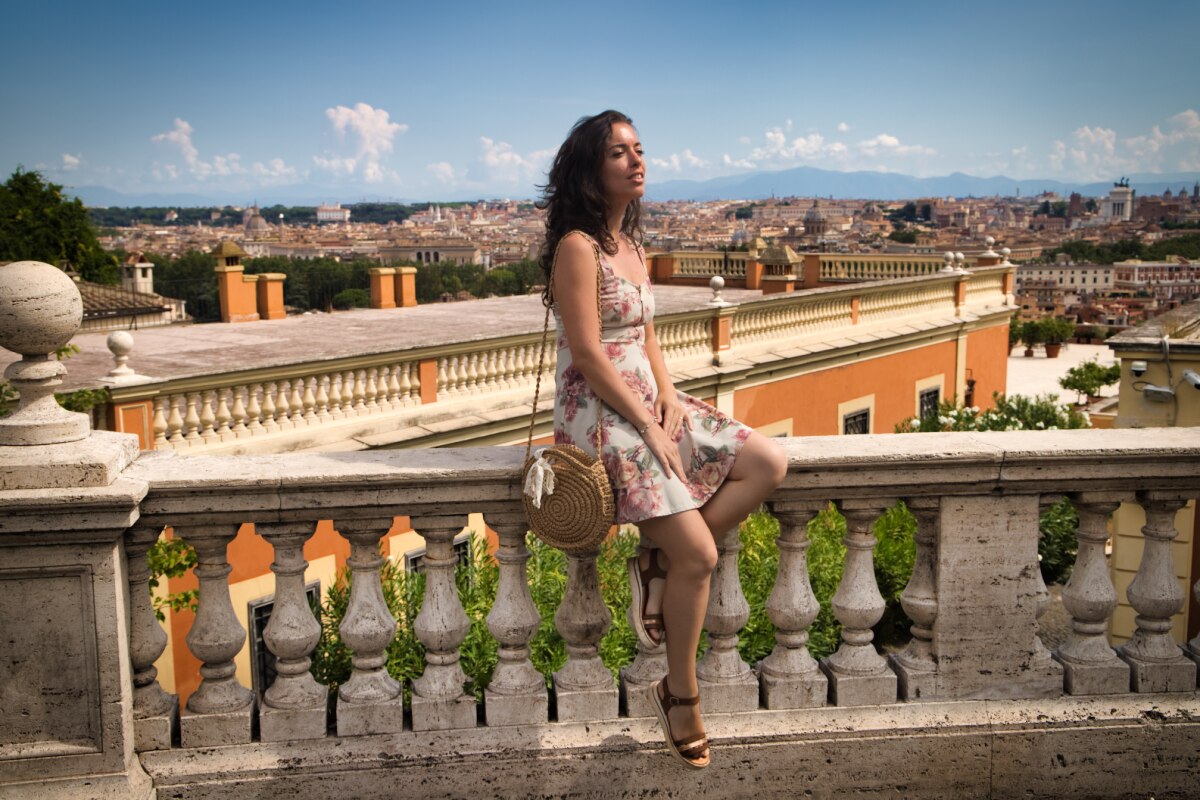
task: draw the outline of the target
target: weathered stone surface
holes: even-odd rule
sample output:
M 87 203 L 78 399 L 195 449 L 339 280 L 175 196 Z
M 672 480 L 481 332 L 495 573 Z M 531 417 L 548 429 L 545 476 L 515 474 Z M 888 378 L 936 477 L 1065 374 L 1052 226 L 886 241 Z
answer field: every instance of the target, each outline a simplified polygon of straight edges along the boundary
M 170 695 L 171 707 L 167 713 L 137 718 L 134 721 L 135 749 L 139 752 L 151 750 L 164 750 L 172 748 L 172 742 L 178 732 L 179 724 L 179 710 L 178 697 Z
M 402 695 L 398 695 L 391 699 L 384 701 L 375 700 L 368 703 L 351 703 L 339 698 L 336 707 L 336 723 L 337 735 L 341 737 L 400 732 L 404 729 L 405 716 Z
M 336 749 L 325 742 L 300 742 L 202 750 L 146 753 L 142 758 L 161 796 L 184 799 L 329 797 L 393 798 L 401 785 L 406 793 L 424 798 L 480 796 L 511 798 L 588 797 L 922 798 L 1059 797 L 1102 800 L 1131 797 L 1189 798 L 1200 763 L 1200 696 L 1157 696 L 1084 699 L 937 702 L 903 705 L 710 715 L 705 719 L 713 739 L 713 766 L 699 773 L 673 767 L 655 720 L 643 719 L 360 737 L 341 741 Z
M 36 447 L 0 447 L 0 491 L 19 489 L 71 489 L 109 486 L 138 456 L 138 439 L 128 434 L 99 431 L 84 440 Z
M 1163 692 L 1194 692 L 1197 684 L 1197 664 L 1181 655 L 1178 660 L 1166 663 L 1149 663 L 1128 657 L 1124 652 L 1120 652 L 1121 658 L 1129 664 L 1132 690 L 1136 692 L 1158 693 Z
M 1130 691 L 1131 682 L 1130 669 L 1127 663 L 1114 658 L 1114 662 L 1102 664 L 1076 664 L 1060 659 L 1064 672 L 1064 688 L 1067 693 L 1077 695 L 1118 694 Z
M 252 699 L 244 709 L 212 713 L 197 713 L 186 708 L 181 712 L 180 723 L 181 743 L 184 748 L 205 747 L 215 747 L 248 743 L 253 740 L 256 726 L 256 700 Z
M 264 704 L 259 709 L 259 739 L 264 742 L 285 741 L 303 739 L 317 739 L 325 737 L 327 733 L 327 721 L 328 713 L 325 707 L 285 709 L 273 708 Z
M 545 723 L 548 719 L 548 699 L 543 686 L 543 692 L 538 696 L 518 695 L 511 696 L 485 692 L 484 710 L 486 723 L 488 727 L 539 724 Z
M 562 687 L 556 679 L 555 684 L 555 698 L 557 713 L 557 719 L 561 722 L 573 722 L 595 720 L 606 720 L 617 719 L 619 712 L 619 694 L 615 684 L 591 689 L 574 689 Z

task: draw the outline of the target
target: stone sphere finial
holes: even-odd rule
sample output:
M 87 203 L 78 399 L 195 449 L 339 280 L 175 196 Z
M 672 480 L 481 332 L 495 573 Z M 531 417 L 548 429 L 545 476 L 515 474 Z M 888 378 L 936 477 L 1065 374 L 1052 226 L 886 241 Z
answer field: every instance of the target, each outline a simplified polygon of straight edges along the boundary
M 49 355 L 69 342 L 81 327 L 83 312 L 82 300 L 74 281 L 58 268 L 41 262 L 22 261 L 0 267 L 0 346 L 22 355 L 22 359 L 9 365 L 3 373 L 20 394 L 20 405 L 14 413 L 0 420 L 0 446 L 53 444 L 77 441 L 89 437 L 90 421 L 87 415 L 67 411 L 57 404 L 54 394 L 67 370 L 64 364 Z
M 113 355 L 115 367 L 107 373 L 107 378 L 118 379 L 134 375 L 134 370 L 128 366 L 129 354 L 133 350 L 134 343 L 132 335 L 126 331 L 118 330 L 110 333 L 106 339 L 106 345 Z
M 709 302 L 709 306 L 726 306 L 730 304 L 722 298 L 721 292 L 725 285 L 725 281 L 723 277 L 719 275 L 714 275 L 709 282 L 709 286 L 713 293 L 713 297 Z
M 1004 262 L 1008 262 L 1012 251 L 1009 247 L 1005 247 L 1001 249 L 1000 253 L 1003 258 Z
M 82 300 L 75 282 L 61 270 L 44 262 L 22 261 L 0 267 L 0 346 L 24 356 L 44 356 L 55 351 L 69 342 L 81 327 L 83 312 Z
M 985 237 L 985 244 L 989 249 L 995 245 L 996 241 L 995 237 L 989 235 L 989 236 Z

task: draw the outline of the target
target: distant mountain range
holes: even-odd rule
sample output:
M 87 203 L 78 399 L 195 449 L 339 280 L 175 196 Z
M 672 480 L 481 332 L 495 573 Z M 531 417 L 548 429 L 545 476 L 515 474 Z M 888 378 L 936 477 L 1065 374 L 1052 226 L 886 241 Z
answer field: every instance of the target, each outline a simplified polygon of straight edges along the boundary
M 857 199 L 905 200 L 926 197 L 946 197 L 1033 196 L 1049 190 L 1065 197 L 1074 192 L 1093 197 L 1106 196 L 1114 182 L 1075 183 L 1046 179 L 1014 179 L 1002 176 L 983 178 L 956 172 L 946 176 L 919 178 L 904 174 L 871 171 L 841 172 L 809 167 L 770 172 L 759 172 L 700 181 L 677 180 L 648 185 L 647 196 L 655 200 L 697 200 L 740 199 L 753 200 L 787 196 Z M 1161 194 L 1167 189 L 1176 192 L 1185 187 L 1190 193 L 1200 173 L 1144 173 L 1126 176 L 1138 194 Z
M 926 197 L 1034 196 L 1048 190 L 1064 197 L 1073 192 L 1092 197 L 1107 196 L 1113 181 L 1078 183 L 1036 178 L 1016 179 L 1000 176 L 983 178 L 956 172 L 946 176 L 921 178 L 899 173 L 870 171 L 842 172 L 804 166 L 780 171 L 746 173 L 701 181 L 677 180 L 648 184 L 647 197 L 652 200 L 711 200 L 734 199 L 754 200 L 788 196 L 856 199 L 905 200 Z M 250 198 L 180 193 L 126 194 L 101 186 L 67 187 L 88 206 L 142 207 L 218 207 L 258 202 L 262 205 L 316 206 L 324 202 L 340 201 L 345 205 L 361 202 L 415 202 L 410 199 L 379 196 L 348 197 L 346 190 L 310 185 L 297 185 L 259 190 Z M 1169 188 L 1173 193 L 1184 187 L 1190 192 L 1200 173 L 1143 173 L 1126 176 L 1138 194 L 1160 194 Z

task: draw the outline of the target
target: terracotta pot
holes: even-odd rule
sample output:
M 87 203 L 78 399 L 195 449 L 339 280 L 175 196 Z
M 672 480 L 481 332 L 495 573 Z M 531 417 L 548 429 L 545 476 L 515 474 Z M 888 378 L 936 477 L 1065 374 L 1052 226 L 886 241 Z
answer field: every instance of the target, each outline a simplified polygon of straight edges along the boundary
M 1034 356 L 1034 352 L 1033 348 L 1026 348 L 1024 352 L 1024 356 L 1028 358 Z
M 1047 343 L 1045 346 L 1046 354 L 1047 358 L 1056 358 L 1059 356 L 1062 345 L 1061 343 Z

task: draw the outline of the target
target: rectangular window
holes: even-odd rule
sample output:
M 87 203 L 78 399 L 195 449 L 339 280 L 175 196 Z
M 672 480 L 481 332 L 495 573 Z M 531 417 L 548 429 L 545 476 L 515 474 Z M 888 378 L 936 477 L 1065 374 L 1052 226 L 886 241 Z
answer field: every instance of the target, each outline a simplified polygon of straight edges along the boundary
M 843 417 L 843 434 L 847 435 L 866 434 L 870 433 L 870 409 L 863 409 L 863 410 L 848 414 Z
M 248 618 L 250 622 L 250 654 L 252 687 L 261 701 L 263 695 L 276 678 L 276 658 L 266 645 L 265 634 L 274 605 L 274 595 L 248 602 Z M 317 621 L 321 621 L 321 594 L 319 581 L 314 581 L 305 585 L 305 595 Z
M 923 419 L 930 416 L 936 416 L 937 414 L 940 401 L 940 388 L 935 387 L 930 389 L 924 390 L 919 393 L 919 411 L 918 416 Z

